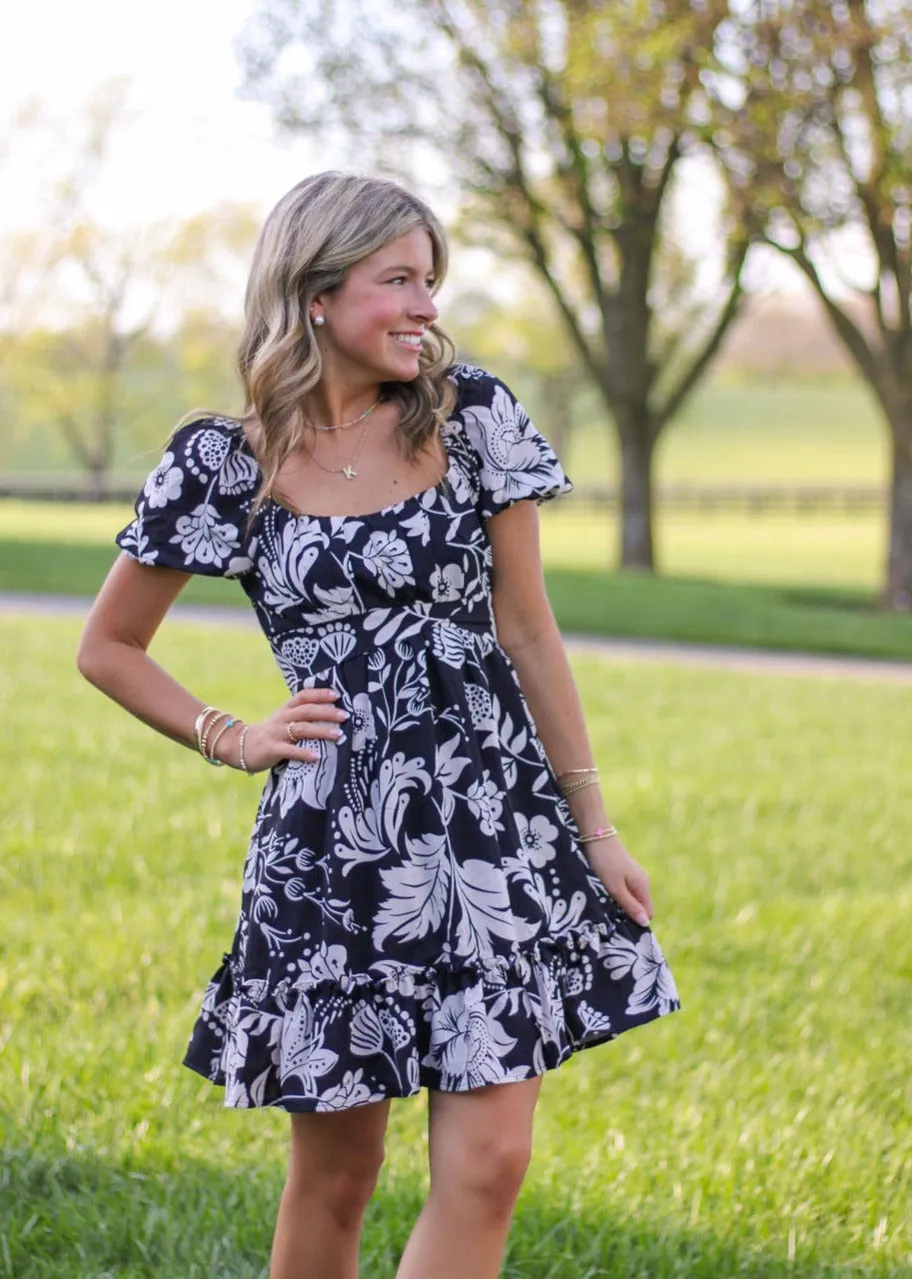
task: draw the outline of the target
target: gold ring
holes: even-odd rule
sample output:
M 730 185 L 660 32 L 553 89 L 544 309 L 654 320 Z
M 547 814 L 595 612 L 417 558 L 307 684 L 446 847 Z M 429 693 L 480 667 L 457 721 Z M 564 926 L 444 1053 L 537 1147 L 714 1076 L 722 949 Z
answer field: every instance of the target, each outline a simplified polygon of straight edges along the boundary
M 293 721 L 286 726 L 286 735 L 292 744 L 297 744 L 297 739 L 296 724 Z

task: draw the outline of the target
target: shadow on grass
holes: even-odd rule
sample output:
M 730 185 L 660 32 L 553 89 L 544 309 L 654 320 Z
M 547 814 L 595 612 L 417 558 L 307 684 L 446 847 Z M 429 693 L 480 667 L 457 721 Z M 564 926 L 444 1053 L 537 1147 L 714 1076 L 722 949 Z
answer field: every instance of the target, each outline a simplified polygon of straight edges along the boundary
M 877 597 L 868 593 L 837 588 L 793 587 L 779 589 L 778 594 L 784 602 L 804 608 L 831 610 L 869 616 L 876 616 L 881 612 Z
M 0 1169 L 0 1274 L 6 1279 L 232 1279 L 265 1279 L 273 1222 L 283 1177 L 280 1169 L 236 1165 L 229 1170 L 182 1157 L 179 1149 L 153 1158 L 116 1162 L 88 1149 L 29 1151 L 24 1131 L 3 1151 Z M 873 1271 L 811 1261 L 788 1262 L 784 1250 L 775 1258 L 758 1243 L 745 1241 L 742 1247 L 665 1221 L 621 1221 L 609 1208 L 573 1210 L 567 1199 L 532 1183 L 522 1194 L 502 1279 L 728 1279 L 741 1274 L 757 1279 L 802 1279 L 869 1274 Z M 386 1173 L 369 1209 L 363 1240 L 361 1272 L 367 1279 L 393 1279 L 397 1261 L 424 1197 L 420 1178 Z

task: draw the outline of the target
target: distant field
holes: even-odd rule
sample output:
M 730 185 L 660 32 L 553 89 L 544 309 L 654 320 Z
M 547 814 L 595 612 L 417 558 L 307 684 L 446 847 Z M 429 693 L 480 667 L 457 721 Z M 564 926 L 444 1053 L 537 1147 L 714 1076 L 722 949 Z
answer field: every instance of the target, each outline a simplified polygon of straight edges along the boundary
M 881 578 L 885 542 L 884 519 L 874 514 L 799 516 L 789 513 L 771 515 L 667 513 L 657 518 L 656 539 L 658 566 L 662 574 L 737 582 L 832 585 L 875 590 Z M 541 518 L 544 560 L 548 566 L 610 569 L 616 563 L 618 535 L 616 517 L 610 512 L 565 498 L 542 508 Z
M 716 380 L 695 394 L 678 422 L 669 427 L 657 454 L 656 475 L 659 482 L 752 483 L 884 483 L 888 472 L 886 433 L 867 389 L 852 379 L 834 378 L 827 381 L 783 381 L 775 382 Z M 577 433 L 563 459 L 571 478 L 607 478 L 615 473 L 615 456 L 610 432 L 601 422 L 596 405 L 592 408 L 596 424 Z
M 660 444 L 657 460 L 657 477 L 660 482 L 883 483 L 888 463 L 885 430 L 867 391 L 857 380 L 842 376 L 826 380 L 738 381 L 728 377 L 715 379 L 699 390 Z M 590 396 L 581 406 L 580 419 L 593 424 L 579 429 L 562 458 L 572 478 L 607 479 L 615 473 L 615 462 L 611 431 L 595 398 Z M 47 432 L 4 450 L 0 471 L 64 471 L 72 468 L 54 434 Z M 116 468 L 132 475 L 145 474 L 154 463 L 155 439 L 163 443 L 174 423 L 164 419 L 147 447 L 123 447 Z M 539 418 L 537 423 L 546 435 L 550 424 Z

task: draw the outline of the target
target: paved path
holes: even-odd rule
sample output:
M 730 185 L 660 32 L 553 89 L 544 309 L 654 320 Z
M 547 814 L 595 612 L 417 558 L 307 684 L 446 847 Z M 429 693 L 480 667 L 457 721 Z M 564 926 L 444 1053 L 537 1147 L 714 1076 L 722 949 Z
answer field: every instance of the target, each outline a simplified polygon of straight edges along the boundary
M 912 684 L 912 663 L 789 652 L 636 639 L 619 639 L 566 633 L 563 638 L 570 649 L 616 659 L 663 665 L 689 666 L 781 675 L 852 679 Z M 84 616 L 91 602 L 84 597 L 0 592 L 0 612 L 61 616 Z M 231 606 L 210 606 L 189 604 L 178 601 L 169 614 L 169 619 L 206 623 L 217 621 L 223 625 L 256 626 L 252 610 Z

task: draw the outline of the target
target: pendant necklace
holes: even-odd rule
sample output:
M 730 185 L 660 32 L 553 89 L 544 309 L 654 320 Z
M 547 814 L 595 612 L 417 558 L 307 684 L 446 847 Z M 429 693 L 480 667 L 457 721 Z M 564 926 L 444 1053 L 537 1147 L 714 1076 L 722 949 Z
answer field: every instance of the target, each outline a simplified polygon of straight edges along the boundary
M 327 473 L 337 474 L 341 473 L 349 480 L 354 479 L 358 474 L 355 464 L 365 441 L 373 419 L 368 416 L 376 404 L 356 421 L 366 419 L 363 432 L 353 455 L 347 464 L 338 468 L 330 468 L 318 461 L 314 454 L 310 454 L 311 460 L 322 470 Z M 328 428 L 332 429 L 342 429 L 340 428 Z

